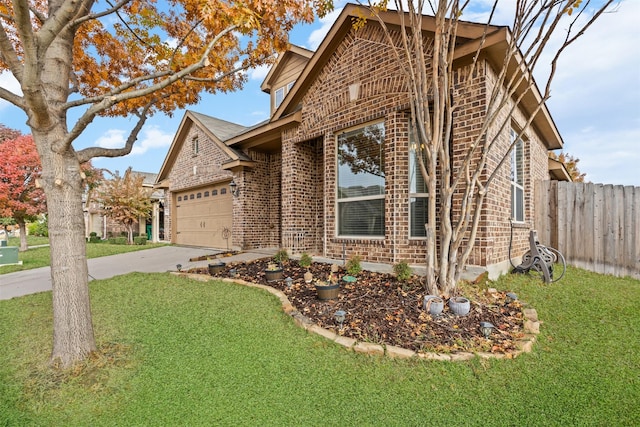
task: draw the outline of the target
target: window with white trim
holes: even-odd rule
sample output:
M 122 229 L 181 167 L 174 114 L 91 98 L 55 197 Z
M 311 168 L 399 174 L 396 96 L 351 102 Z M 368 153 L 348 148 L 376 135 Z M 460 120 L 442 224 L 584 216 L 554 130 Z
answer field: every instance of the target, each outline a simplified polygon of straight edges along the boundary
M 415 143 L 411 143 L 409 153 L 409 188 L 410 218 L 410 237 L 426 237 L 426 230 L 425 225 L 427 222 L 428 196 L 427 187 L 422 174 L 416 154 L 416 148 Z
M 511 153 L 511 172 L 510 176 L 511 186 L 511 216 L 514 221 L 519 222 L 524 222 L 524 146 L 522 139 L 518 137 L 518 134 L 515 130 L 511 129 L 510 138 L 511 144 L 516 141 Z
M 385 185 L 384 158 L 384 147 L 385 129 L 383 121 L 339 134 L 337 138 L 338 161 L 337 194 L 337 224 L 339 236 L 354 236 L 383 237 L 385 232 L 384 209 Z
M 278 108 L 283 101 L 285 97 L 288 93 L 296 81 L 292 81 L 285 85 L 277 89 L 276 89 L 274 98 L 275 108 Z

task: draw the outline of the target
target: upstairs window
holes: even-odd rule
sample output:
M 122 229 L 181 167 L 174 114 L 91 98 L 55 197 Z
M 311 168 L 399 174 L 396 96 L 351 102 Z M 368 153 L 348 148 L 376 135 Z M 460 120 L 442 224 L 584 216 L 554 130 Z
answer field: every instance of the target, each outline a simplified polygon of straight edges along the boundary
M 384 123 L 380 122 L 340 134 L 337 138 L 338 160 L 337 200 L 338 218 L 338 236 L 354 236 L 383 237 L 385 232 L 384 199 L 385 195 L 384 144 L 385 132 Z
M 511 216 L 514 221 L 519 222 L 524 222 L 524 152 L 522 139 L 518 138 L 518 134 L 515 130 L 511 129 L 510 140 L 512 144 L 515 140 L 515 144 L 511 153 L 511 171 L 510 175 L 511 187 Z
M 279 107 L 283 101 L 286 95 L 290 90 L 294 84 L 296 82 L 289 82 L 288 84 L 277 89 L 276 88 L 274 101 L 275 105 L 275 109 Z

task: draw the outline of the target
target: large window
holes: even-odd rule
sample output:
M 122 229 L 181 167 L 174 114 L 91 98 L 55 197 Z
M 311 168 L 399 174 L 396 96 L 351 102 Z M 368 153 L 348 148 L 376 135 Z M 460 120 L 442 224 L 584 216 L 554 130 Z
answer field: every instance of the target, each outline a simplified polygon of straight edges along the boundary
M 517 132 L 512 129 L 511 132 L 511 143 L 516 142 L 511 153 L 511 173 L 510 177 L 511 185 L 511 215 L 513 220 L 519 222 L 524 222 L 524 170 L 523 141 L 518 137 Z
M 428 195 L 426 184 L 420 169 L 417 156 L 416 155 L 415 144 L 410 144 L 409 163 L 409 181 L 410 187 L 409 191 L 410 213 L 410 237 L 426 237 L 426 232 L 425 225 L 427 221 Z
M 338 154 L 338 189 L 337 193 L 338 217 L 338 236 L 384 236 L 385 231 L 384 216 L 385 175 L 384 168 L 384 146 L 385 129 L 383 123 L 376 123 L 352 131 L 344 132 L 337 137 Z

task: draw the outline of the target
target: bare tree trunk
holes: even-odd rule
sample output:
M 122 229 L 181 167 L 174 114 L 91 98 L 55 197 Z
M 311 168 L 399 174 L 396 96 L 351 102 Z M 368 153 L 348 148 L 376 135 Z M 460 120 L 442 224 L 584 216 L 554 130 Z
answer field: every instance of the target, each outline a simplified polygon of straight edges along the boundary
M 82 183 L 80 166 L 74 152 L 68 152 L 62 154 L 47 150 L 40 153 L 43 166 L 43 188 L 47 197 L 53 305 L 53 348 L 51 356 L 51 364 L 62 367 L 69 367 L 74 363 L 82 360 L 96 348 L 91 316 L 86 253 L 86 241 L 84 237 L 84 217 L 82 207 Z M 49 139 L 54 132 L 42 134 L 34 133 L 34 138 Z M 52 143 L 39 143 L 38 147 L 50 147 Z
M 27 240 L 26 225 L 24 221 L 24 220 L 20 221 L 17 221 L 18 223 L 20 234 L 20 242 L 19 251 L 26 251 L 28 248 Z
M 126 224 L 127 230 L 127 243 L 130 245 L 134 244 L 133 243 L 133 223 L 130 222 Z

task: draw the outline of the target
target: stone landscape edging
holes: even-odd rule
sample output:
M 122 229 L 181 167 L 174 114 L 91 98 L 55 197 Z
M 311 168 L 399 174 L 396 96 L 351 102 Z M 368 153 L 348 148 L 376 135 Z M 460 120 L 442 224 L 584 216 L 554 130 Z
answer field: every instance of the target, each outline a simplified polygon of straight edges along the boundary
M 518 357 L 521 353 L 530 353 L 540 329 L 540 323 L 536 310 L 532 308 L 523 309 L 524 323 L 524 336 L 516 342 L 517 349 L 508 353 L 474 352 L 445 353 L 425 352 L 419 352 L 392 345 L 385 345 L 366 342 L 343 336 L 321 327 L 302 314 L 293 306 L 284 292 L 269 286 L 245 281 L 240 279 L 222 278 L 201 274 L 177 272 L 171 274 L 183 276 L 202 282 L 217 280 L 228 283 L 232 283 L 265 290 L 279 298 L 284 312 L 292 317 L 297 325 L 309 332 L 317 334 L 346 348 L 358 353 L 404 359 L 415 358 L 444 361 L 466 361 L 478 357 L 482 359 L 509 359 Z

